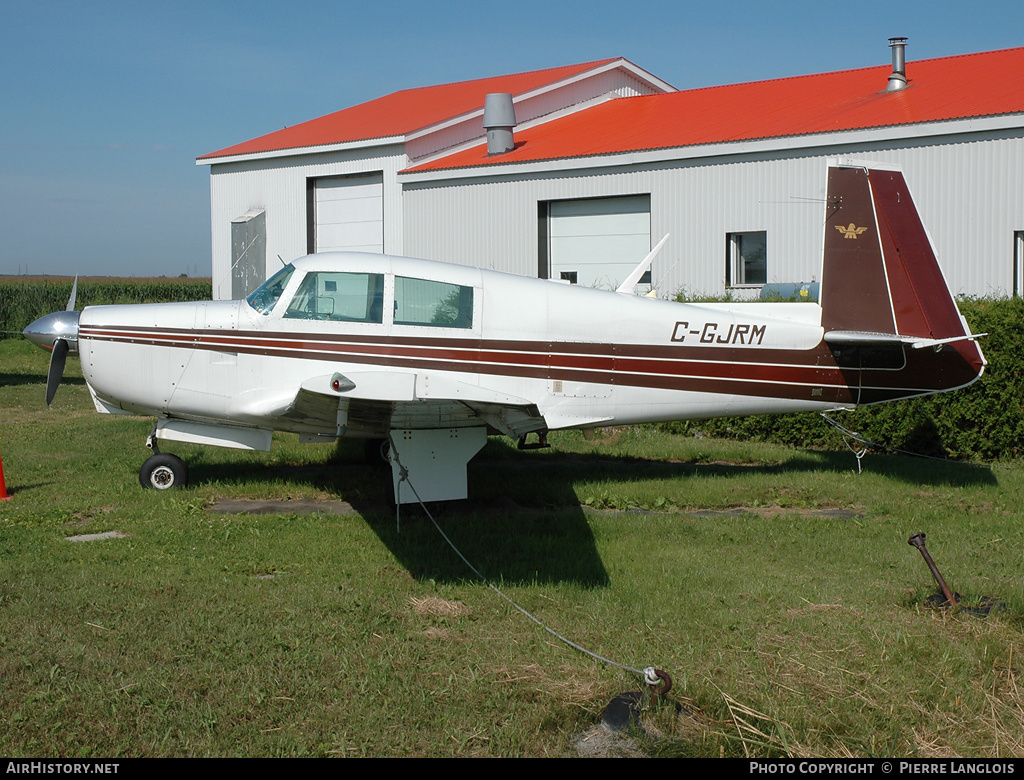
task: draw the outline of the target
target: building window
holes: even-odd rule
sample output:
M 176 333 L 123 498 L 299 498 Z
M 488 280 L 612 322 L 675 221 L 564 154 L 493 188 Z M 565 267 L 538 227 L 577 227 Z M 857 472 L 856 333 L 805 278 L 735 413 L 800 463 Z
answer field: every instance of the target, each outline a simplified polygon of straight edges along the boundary
M 727 238 L 727 253 L 726 282 L 728 287 L 755 286 L 763 285 L 767 282 L 766 259 L 766 231 L 730 233 Z
M 1024 231 L 1014 231 L 1014 238 L 1013 263 L 1013 295 L 1016 297 L 1024 296 Z

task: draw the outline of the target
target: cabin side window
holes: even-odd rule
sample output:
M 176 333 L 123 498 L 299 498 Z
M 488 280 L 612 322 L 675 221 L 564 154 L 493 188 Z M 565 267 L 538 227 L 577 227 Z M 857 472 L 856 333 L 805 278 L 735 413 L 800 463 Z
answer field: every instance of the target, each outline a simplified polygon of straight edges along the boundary
M 284 314 L 285 318 L 325 320 L 349 322 L 381 323 L 383 318 L 383 301 L 384 279 L 383 274 L 335 272 L 311 272 L 304 277 Z
M 394 323 L 398 325 L 423 325 L 427 326 L 469 329 L 473 327 L 473 287 L 428 280 L 405 277 L 395 277 L 395 304 Z

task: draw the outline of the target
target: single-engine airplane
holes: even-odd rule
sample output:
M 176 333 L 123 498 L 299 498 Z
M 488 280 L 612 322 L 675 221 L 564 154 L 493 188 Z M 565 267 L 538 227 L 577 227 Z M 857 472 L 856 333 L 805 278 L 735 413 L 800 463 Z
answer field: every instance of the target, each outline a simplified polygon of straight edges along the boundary
M 951 296 L 901 171 L 877 166 L 833 165 L 828 168 L 820 303 L 683 304 L 634 296 L 626 283 L 615 292 L 424 260 L 365 253 L 324 253 L 296 259 L 242 301 L 99 306 L 47 315 L 24 330 L 30 340 L 53 351 L 47 385 L 47 404 L 58 386 L 67 353 L 77 351 L 97 412 L 155 416 L 147 444 L 156 452 L 140 469 L 141 484 L 162 490 L 188 481 L 184 462 L 157 449 L 157 439 L 269 451 L 273 431 L 296 431 L 304 441 L 333 441 L 342 436 L 388 440 L 395 502 L 452 500 L 467 497 L 467 464 L 491 434 L 504 434 L 529 447 L 545 446 L 548 431 L 686 419 L 847 408 L 961 388 L 981 376 L 985 358 Z

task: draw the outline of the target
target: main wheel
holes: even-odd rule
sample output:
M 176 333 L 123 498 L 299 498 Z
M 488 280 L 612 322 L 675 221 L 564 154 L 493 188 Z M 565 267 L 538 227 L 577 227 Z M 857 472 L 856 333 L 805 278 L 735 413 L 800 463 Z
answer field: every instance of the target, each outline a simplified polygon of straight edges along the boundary
M 188 481 L 188 470 L 186 464 L 179 458 L 171 454 L 161 453 L 152 456 L 146 460 L 140 470 L 139 477 L 141 486 L 161 490 L 184 487 Z

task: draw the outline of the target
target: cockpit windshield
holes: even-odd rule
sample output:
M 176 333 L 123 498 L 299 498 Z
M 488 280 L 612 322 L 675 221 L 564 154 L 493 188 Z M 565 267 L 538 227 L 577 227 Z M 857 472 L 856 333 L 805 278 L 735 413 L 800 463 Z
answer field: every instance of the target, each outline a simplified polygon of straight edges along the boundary
M 295 270 L 293 264 L 289 264 L 280 270 L 248 296 L 246 300 L 252 308 L 263 314 L 269 314 L 279 300 Z

